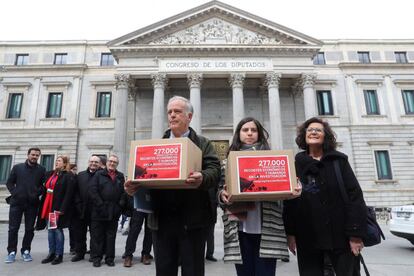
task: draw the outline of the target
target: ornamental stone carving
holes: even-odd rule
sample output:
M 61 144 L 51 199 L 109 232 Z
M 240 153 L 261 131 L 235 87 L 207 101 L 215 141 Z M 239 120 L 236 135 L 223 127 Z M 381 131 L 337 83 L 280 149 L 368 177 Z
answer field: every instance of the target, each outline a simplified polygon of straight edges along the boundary
M 316 75 L 314 74 L 303 74 L 301 77 L 301 82 L 303 89 L 310 87 L 313 87 L 315 83 L 316 77 Z
M 152 84 L 154 88 L 155 89 L 159 88 L 164 89 L 168 81 L 166 74 L 151 74 Z
M 245 78 L 245 74 L 238 73 L 234 73 L 230 75 L 229 81 L 232 88 L 243 88 Z
M 187 74 L 187 81 L 190 88 L 200 88 L 202 81 L 202 74 L 200 73 L 190 73 L 192 74 Z
M 130 87 L 130 83 L 131 79 L 129 74 L 116 74 L 115 76 L 116 84 L 116 88 L 119 89 L 128 89 Z
M 269 88 L 278 88 L 280 83 L 281 75 L 282 74 L 274 72 L 270 72 L 266 74 L 265 79 L 265 85 Z
M 173 34 L 167 35 L 149 43 L 150 44 L 280 44 L 283 42 L 277 38 L 276 34 L 272 37 L 265 36 L 226 22 L 217 18 L 213 18 L 199 24 Z

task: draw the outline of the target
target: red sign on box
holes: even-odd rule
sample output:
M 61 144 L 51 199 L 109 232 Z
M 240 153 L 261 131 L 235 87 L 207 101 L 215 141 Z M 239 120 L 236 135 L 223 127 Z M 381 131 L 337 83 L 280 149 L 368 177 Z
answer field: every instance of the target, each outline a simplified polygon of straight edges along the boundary
M 267 192 L 290 191 L 290 181 L 288 155 L 280 155 L 278 156 L 241 156 L 237 157 L 237 169 L 239 176 L 238 183 L 239 193 L 260 193 Z
M 135 150 L 136 159 L 134 173 L 134 179 L 176 179 L 181 177 L 181 170 L 180 166 L 182 157 L 182 144 L 162 144 L 160 145 L 141 145 L 136 147 Z

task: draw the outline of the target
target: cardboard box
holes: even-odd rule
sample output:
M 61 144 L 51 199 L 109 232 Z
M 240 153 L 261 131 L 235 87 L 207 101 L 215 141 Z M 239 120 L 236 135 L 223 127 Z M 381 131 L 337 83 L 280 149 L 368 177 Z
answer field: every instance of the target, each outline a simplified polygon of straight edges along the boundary
M 166 189 L 186 189 L 197 188 L 196 186 L 186 184 L 185 181 L 190 173 L 196 171 L 201 171 L 202 165 L 202 154 L 200 149 L 188 138 L 177 138 L 173 139 L 159 139 L 132 141 L 131 143 L 128 178 L 141 186 L 149 188 Z
M 232 201 L 266 201 L 286 199 L 291 198 L 295 187 L 297 186 L 296 174 L 294 164 L 293 151 L 289 150 L 269 150 L 265 151 L 231 151 L 227 160 L 226 177 L 225 181 L 227 190 L 232 196 Z

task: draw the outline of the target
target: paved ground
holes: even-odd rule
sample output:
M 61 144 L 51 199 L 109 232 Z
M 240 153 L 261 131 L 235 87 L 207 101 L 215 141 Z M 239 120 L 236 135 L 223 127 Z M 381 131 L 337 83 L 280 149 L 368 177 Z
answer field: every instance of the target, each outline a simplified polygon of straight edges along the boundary
M 7 224 L 0 224 L 0 248 L 2 249 L 0 253 L 0 275 L 15 275 L 45 276 L 46 274 L 59 276 L 74 275 L 90 275 L 94 273 L 99 273 L 99 275 L 155 275 L 155 269 L 154 265 L 144 266 L 136 261 L 132 268 L 123 268 L 121 257 L 127 236 L 117 235 L 116 260 L 116 266 L 111 268 L 104 265 L 99 268 L 92 267 L 91 263 L 84 261 L 76 263 L 70 263 L 70 254 L 65 254 L 63 263 L 59 265 L 55 266 L 48 264 L 41 264 L 39 261 L 47 255 L 47 231 L 37 232 L 34 239 L 32 253 L 34 261 L 29 263 L 24 263 L 19 256 L 15 264 L 6 264 L 3 262 L 6 256 L 5 248 L 7 247 Z M 383 224 L 383 229 L 388 239 L 380 245 L 375 247 L 364 249 L 364 256 L 370 271 L 372 276 L 409 276 L 414 275 L 414 247 L 407 241 L 403 239 L 395 237 L 390 234 L 387 226 Z M 206 276 L 224 275 L 228 276 L 235 275 L 235 271 L 233 265 L 225 264 L 221 261 L 214 263 L 206 261 Z M 298 275 L 296 259 L 293 255 L 289 263 L 277 262 L 277 276 Z M 219 223 L 216 229 L 216 251 L 215 256 L 220 259 L 223 255 L 222 240 L 222 227 Z M 137 248 L 141 250 L 142 237 L 140 236 Z M 20 241 L 22 236 L 22 229 L 20 235 Z M 66 252 L 68 242 L 66 239 Z

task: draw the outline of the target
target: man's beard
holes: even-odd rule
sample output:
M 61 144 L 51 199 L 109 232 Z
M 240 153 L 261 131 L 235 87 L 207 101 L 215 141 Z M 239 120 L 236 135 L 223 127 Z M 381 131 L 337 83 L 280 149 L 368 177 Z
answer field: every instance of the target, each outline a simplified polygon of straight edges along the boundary
M 32 165 L 36 165 L 37 164 L 37 160 L 36 159 L 33 163 L 29 158 L 28 161 L 31 166 Z

